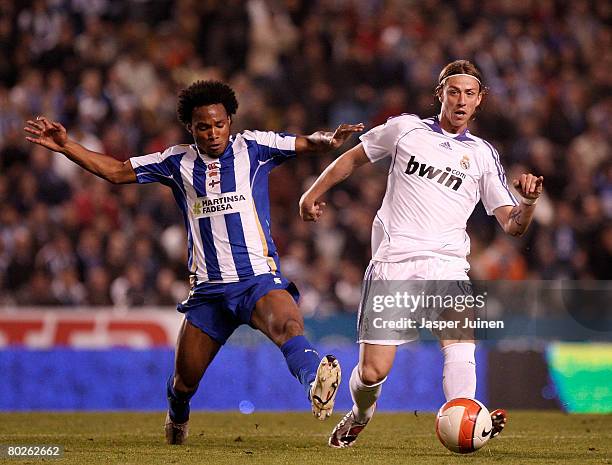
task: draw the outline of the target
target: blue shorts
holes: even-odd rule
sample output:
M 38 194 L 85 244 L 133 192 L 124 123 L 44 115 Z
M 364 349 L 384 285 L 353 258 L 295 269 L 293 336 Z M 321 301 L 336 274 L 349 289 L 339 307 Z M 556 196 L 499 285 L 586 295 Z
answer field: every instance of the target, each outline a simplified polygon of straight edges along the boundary
M 245 324 L 250 324 L 252 313 L 258 300 L 272 290 L 286 290 L 298 303 L 299 293 L 295 285 L 286 279 L 280 273 L 272 274 L 268 273 L 249 278 L 243 281 L 226 284 L 201 283 L 193 286 L 188 298 L 177 306 L 178 311 L 185 314 L 187 320 L 219 343 L 224 344 L 238 326 Z

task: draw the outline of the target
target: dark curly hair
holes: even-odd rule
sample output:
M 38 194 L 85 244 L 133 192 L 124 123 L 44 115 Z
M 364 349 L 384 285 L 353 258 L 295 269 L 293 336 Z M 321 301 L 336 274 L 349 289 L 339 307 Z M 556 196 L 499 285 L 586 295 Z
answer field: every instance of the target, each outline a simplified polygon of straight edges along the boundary
M 185 125 L 191 124 L 193 110 L 200 106 L 216 104 L 223 104 L 229 117 L 237 112 L 238 102 L 236 98 L 235 93 L 231 87 L 220 81 L 209 80 L 207 81 L 197 81 L 181 91 L 178 97 L 177 112 L 178 118 L 181 123 Z

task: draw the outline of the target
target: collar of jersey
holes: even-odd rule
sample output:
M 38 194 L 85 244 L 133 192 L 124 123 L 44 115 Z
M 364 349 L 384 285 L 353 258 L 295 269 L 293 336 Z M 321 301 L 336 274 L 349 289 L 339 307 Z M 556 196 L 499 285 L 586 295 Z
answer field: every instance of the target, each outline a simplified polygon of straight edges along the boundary
M 211 157 L 204 153 L 196 149 L 196 145 L 195 144 L 191 144 L 192 149 L 203 159 L 208 162 L 211 162 L 220 160 L 228 154 L 228 152 L 233 144 L 235 139 L 235 135 L 231 135 L 229 139 L 228 144 L 224 151 L 222 155 L 217 158 L 215 158 Z
M 425 121 L 424 121 L 427 126 L 435 132 L 452 138 L 458 141 L 462 141 L 473 140 L 468 137 L 469 132 L 467 128 L 455 137 L 450 136 L 442 129 L 440 125 L 438 116 L 436 114 L 433 118 L 433 123 L 431 124 Z

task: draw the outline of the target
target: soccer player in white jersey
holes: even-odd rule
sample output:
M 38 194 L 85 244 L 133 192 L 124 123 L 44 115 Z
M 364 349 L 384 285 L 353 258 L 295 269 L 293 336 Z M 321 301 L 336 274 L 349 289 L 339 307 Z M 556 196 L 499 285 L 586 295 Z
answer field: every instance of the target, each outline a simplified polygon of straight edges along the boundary
M 249 131 L 230 135 L 231 122 L 238 106 L 234 91 L 226 84 L 216 81 L 198 81 L 182 91 L 178 99 L 177 116 L 195 140 L 193 144 L 171 146 L 163 152 L 134 157 L 123 163 L 110 156 L 90 151 L 68 138 L 66 128 L 41 116 L 27 122 L 27 140 L 63 154 L 83 168 L 115 184 L 160 182 L 171 188 L 184 219 L 188 237 L 188 264 L 192 279 L 191 293 L 177 308 L 185 315 L 177 343 L 174 373 L 167 382 L 169 409 L 165 425 L 166 441 L 171 444 L 183 444 L 188 434 L 189 404 L 205 371 L 221 347 L 240 324 L 248 324 L 264 333 L 281 349 L 291 373 L 302 383 L 310 400 L 313 414 L 323 421 L 331 414 L 341 374 L 338 361 L 330 354 L 321 359 L 304 335 L 303 318 L 296 304 L 299 294 L 294 284 L 286 280 L 280 273 L 278 255 L 271 236 L 268 177 L 271 170 L 285 161 L 303 152 L 325 152 L 338 148 L 354 133 L 363 130 L 363 125 L 342 124 L 333 132 L 317 132 L 308 136 L 296 136 L 271 132 Z
M 361 143 L 343 154 L 326 169 L 300 200 L 300 214 L 305 221 L 317 221 L 323 212 L 324 203 L 318 201 L 331 187 L 345 179 L 360 165 L 390 157 L 390 167 L 385 195 L 372 227 L 372 257 L 364 282 L 364 295 L 371 280 L 468 280 L 469 237 L 466 232 L 466 223 L 478 201 L 482 200 L 488 215 L 494 215 L 505 232 L 516 237 L 523 234 L 531 221 L 537 199 L 542 191 L 543 178 L 525 173 L 512 182 L 521 197 L 520 203 L 509 190 L 498 154 L 491 144 L 468 131 L 468 123 L 474 115 L 486 92 L 479 70 L 470 61 L 460 60 L 448 64 L 441 72 L 435 94 L 442 106 L 438 116 L 422 119 L 414 115 L 403 115 L 396 117 L 360 136 Z M 392 366 L 398 345 L 414 339 L 398 340 L 368 340 L 359 324 L 360 357 L 350 377 L 350 390 L 355 405 L 336 427 L 329 438 L 329 445 L 333 447 L 351 446 L 372 416 L 385 379 Z M 476 389 L 475 350 L 474 335 L 466 339 L 440 338 L 444 358 L 443 389 L 447 400 L 462 397 L 474 398 Z M 505 427 L 506 415 L 503 410 L 492 411 L 493 437 Z M 362 322 L 367 316 L 362 301 L 359 318 Z

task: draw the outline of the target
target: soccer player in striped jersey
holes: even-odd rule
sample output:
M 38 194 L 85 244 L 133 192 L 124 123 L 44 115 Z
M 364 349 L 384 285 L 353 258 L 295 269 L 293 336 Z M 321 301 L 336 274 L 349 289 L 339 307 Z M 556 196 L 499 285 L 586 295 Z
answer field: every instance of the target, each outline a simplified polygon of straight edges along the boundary
M 498 154 L 491 144 L 468 131 L 468 123 L 475 113 L 486 91 L 479 70 L 470 61 L 460 60 L 448 64 L 441 72 L 435 94 L 441 104 L 440 115 L 424 120 L 414 115 L 400 115 L 362 135 L 360 144 L 344 153 L 325 170 L 300 200 L 300 214 L 305 221 L 316 221 L 323 212 L 319 199 L 333 186 L 346 178 L 360 165 L 389 157 L 391 161 L 386 192 L 372 226 L 372 259 L 366 273 L 358 321 L 360 352 L 359 363 L 353 371 L 349 383 L 354 406 L 333 431 L 328 444 L 333 447 L 351 446 L 372 416 L 385 379 L 392 366 L 398 345 L 418 338 L 417 330 L 407 331 L 396 337 L 392 332 L 387 339 L 368 337 L 368 324 L 376 317 L 365 304 L 372 283 L 378 282 L 425 280 L 455 282 L 468 281 L 469 238 L 466 232 L 466 223 L 478 201 L 482 200 L 488 215 L 494 215 L 505 232 L 516 237 L 523 234 L 532 220 L 536 202 L 542 191 L 543 178 L 526 173 L 512 182 L 522 198 L 519 203 L 509 190 Z M 475 345 L 473 332 L 468 337 L 455 339 L 439 334 L 444 359 L 443 388 L 447 400 L 462 397 L 474 398 L 476 392 Z M 505 411 L 499 410 L 492 412 L 493 427 L 492 436 L 499 434 L 506 421 Z
M 205 371 L 221 347 L 239 325 L 248 324 L 264 333 L 281 349 L 290 371 L 304 386 L 315 416 L 322 420 L 331 414 L 341 375 L 339 363 L 331 354 L 320 359 L 315 349 L 304 336 L 303 318 L 296 304 L 299 294 L 294 284 L 286 280 L 280 272 L 278 255 L 271 235 L 268 177 L 272 169 L 299 154 L 307 152 L 325 152 L 339 148 L 353 133 L 363 130 L 363 124 L 342 124 L 333 132 L 319 132 L 306 136 L 257 131 L 245 131 L 231 136 L 231 123 L 238 106 L 234 91 L 226 84 L 216 81 L 198 81 L 182 91 L 178 99 L 177 116 L 194 139 L 194 144 L 171 146 L 163 152 L 134 157 L 123 163 L 110 156 L 90 151 L 68 138 L 66 129 L 61 124 L 42 117 L 27 122 L 27 140 L 63 154 L 86 170 L 115 184 L 160 182 L 171 188 L 183 216 L 188 238 L 188 264 L 192 279 L 190 295 L 176 307 L 185 317 L 178 337 L 174 372 L 166 384 L 169 407 L 165 428 L 167 443 L 183 444 L 188 434 L 189 404 Z

